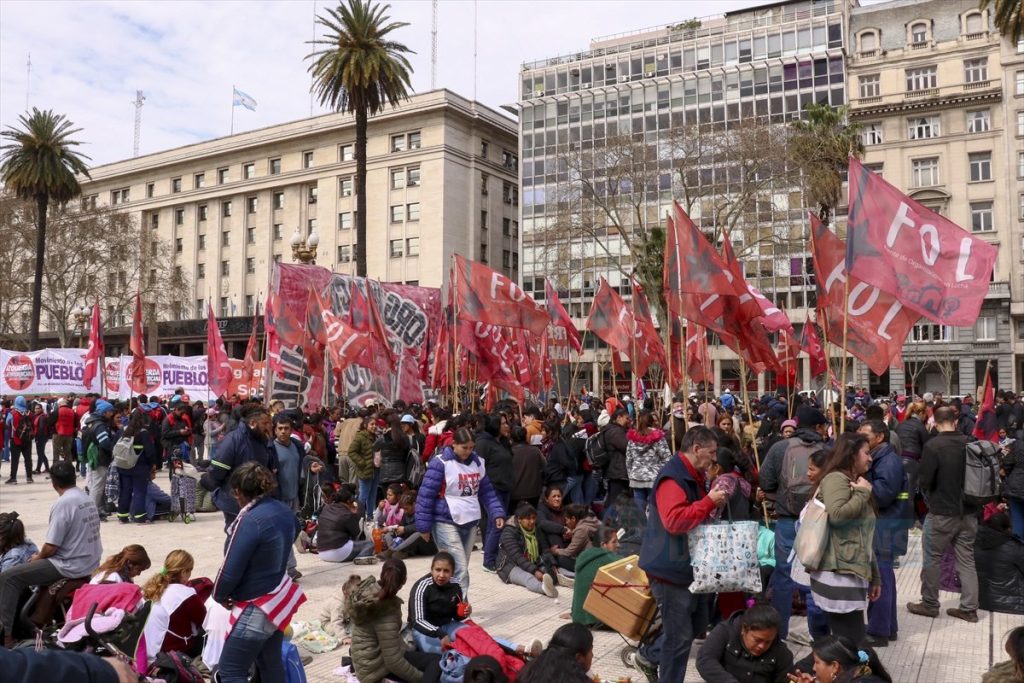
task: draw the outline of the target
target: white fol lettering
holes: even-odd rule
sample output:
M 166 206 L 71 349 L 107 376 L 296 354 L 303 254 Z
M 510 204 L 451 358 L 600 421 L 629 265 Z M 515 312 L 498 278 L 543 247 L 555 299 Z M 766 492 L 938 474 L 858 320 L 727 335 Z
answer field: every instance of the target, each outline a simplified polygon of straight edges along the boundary
M 846 283 L 845 265 L 843 261 L 839 261 L 836 265 L 830 273 L 829 273 L 824 286 L 826 293 L 829 293 L 837 282 L 842 283 Z
M 879 290 L 863 282 L 859 283 L 850 291 L 847 305 L 849 314 L 853 316 L 859 316 L 865 314 L 875 303 L 879 296 Z M 868 289 L 871 290 L 866 301 L 863 305 L 857 306 L 856 303 L 859 297 Z
M 915 227 L 914 223 L 907 214 L 909 210 L 909 206 L 903 202 L 901 202 L 896 214 L 893 218 L 887 235 L 886 242 L 887 246 L 891 248 L 894 244 L 898 235 L 899 230 L 904 227 Z
M 892 336 L 887 331 L 888 326 L 895 318 L 897 314 L 901 311 L 903 307 L 901 303 L 895 300 L 889 308 L 878 329 L 878 335 L 887 340 L 892 340 Z
M 974 275 L 966 273 L 966 268 L 971 256 L 972 240 L 970 237 L 964 237 L 961 241 L 955 278 L 957 282 L 969 281 L 975 279 Z
M 939 235 L 936 227 L 931 224 L 923 224 L 920 229 L 922 256 L 926 264 L 930 266 L 934 265 L 938 258 L 940 251 Z M 929 251 L 929 244 L 927 244 L 926 238 L 930 238 L 930 244 L 931 250 Z

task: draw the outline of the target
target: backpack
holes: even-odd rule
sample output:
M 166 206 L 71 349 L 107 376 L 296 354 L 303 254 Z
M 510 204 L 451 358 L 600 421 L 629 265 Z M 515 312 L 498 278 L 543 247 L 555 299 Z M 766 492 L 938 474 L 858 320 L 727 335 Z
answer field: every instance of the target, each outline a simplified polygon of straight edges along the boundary
M 136 464 L 140 456 L 140 452 L 135 450 L 134 445 L 134 438 L 125 435 L 118 440 L 113 449 L 112 460 L 112 464 L 117 467 L 123 469 L 132 469 Z
M 462 683 L 464 679 L 465 670 L 470 660 L 467 656 L 460 653 L 454 650 L 449 650 L 442 654 L 439 664 L 441 671 L 441 675 L 440 679 L 441 683 Z
M 285 683 L 307 683 L 306 673 L 304 669 L 298 649 L 295 644 L 289 641 L 282 641 L 282 654 L 285 673 Z
M 610 462 L 610 456 L 607 446 L 605 436 L 605 428 L 587 438 L 585 445 L 585 450 L 586 456 L 593 469 L 598 470 L 602 470 L 606 468 Z
M 813 487 L 807 475 L 808 463 L 810 455 L 823 449 L 824 445 L 820 442 L 808 443 L 799 438 L 792 438 L 787 445 L 782 460 L 777 500 L 781 500 L 791 515 L 798 515 L 807 503 L 810 497 Z
M 18 423 L 14 431 L 14 435 L 22 444 L 31 443 L 33 430 L 31 417 L 25 414 L 15 411 L 15 413 L 18 417 Z
M 195 666 L 191 657 L 179 651 L 166 652 L 162 651 L 157 653 L 149 672 L 149 676 L 162 679 L 168 683 L 204 683 L 205 679 L 199 669 Z
M 413 488 L 419 488 L 422 482 L 425 473 L 426 465 L 421 458 L 418 450 L 414 448 L 410 450 L 407 456 L 406 471 L 406 478 Z
M 1001 458 L 1001 449 L 997 444 L 987 441 L 976 441 L 967 444 L 965 451 L 965 461 L 963 499 L 966 504 L 982 505 L 1000 498 L 1002 490 L 1002 482 L 999 474 Z

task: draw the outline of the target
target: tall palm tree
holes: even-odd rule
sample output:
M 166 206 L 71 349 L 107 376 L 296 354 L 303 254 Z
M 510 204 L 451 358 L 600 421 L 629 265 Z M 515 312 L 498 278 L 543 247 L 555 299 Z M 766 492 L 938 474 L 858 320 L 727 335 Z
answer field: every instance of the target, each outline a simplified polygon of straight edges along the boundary
M 994 14 L 993 21 L 1000 33 L 1010 38 L 1013 43 L 1020 41 L 1024 36 L 1024 0 L 981 0 L 979 8 L 984 9 L 990 5 L 994 5 Z
M 48 206 L 52 201 L 62 205 L 82 194 L 77 176 L 90 177 L 85 160 L 90 158 L 74 150 L 81 143 L 71 137 L 82 129 L 73 128 L 74 124 L 63 115 L 33 108 L 31 114 L 19 116 L 20 127 L 8 127 L 0 136 L 12 142 L 0 146 L 0 178 L 8 191 L 23 199 L 34 200 L 36 204 L 36 247 L 29 343 L 30 350 L 38 349 Z
M 325 36 L 310 42 L 319 48 L 305 58 L 313 60 L 308 69 L 315 79 L 312 88 L 322 104 L 335 110 L 354 114 L 356 121 L 355 158 L 357 167 L 355 177 L 356 212 L 355 229 L 356 240 L 355 249 L 356 275 L 365 277 L 367 273 L 366 246 L 366 157 L 368 117 L 380 113 L 388 103 L 394 108 L 409 97 L 412 68 L 405 54 L 414 54 L 403 44 L 388 39 L 389 34 L 410 24 L 403 22 L 391 22 L 386 13 L 391 7 L 366 0 L 349 0 L 316 19 L 326 30 Z
M 863 153 L 859 125 L 848 123 L 846 107 L 833 107 L 827 104 L 812 103 L 806 109 L 807 117 L 793 122 L 789 149 L 793 169 L 800 173 L 805 195 L 810 202 L 817 206 L 820 219 L 826 226 L 830 223 L 835 207 L 840 203 L 843 179 L 848 166 L 848 159 L 851 154 L 859 157 Z

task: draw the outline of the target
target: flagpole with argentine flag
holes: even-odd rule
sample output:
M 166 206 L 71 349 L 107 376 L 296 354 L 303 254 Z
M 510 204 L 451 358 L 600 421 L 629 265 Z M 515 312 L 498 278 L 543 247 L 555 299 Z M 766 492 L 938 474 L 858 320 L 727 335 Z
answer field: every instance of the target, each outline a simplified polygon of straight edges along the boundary
M 254 98 L 247 94 L 239 90 L 232 84 L 232 96 L 231 119 L 230 134 L 233 135 L 234 119 L 234 111 L 236 106 L 242 106 L 251 111 L 255 111 L 257 104 Z

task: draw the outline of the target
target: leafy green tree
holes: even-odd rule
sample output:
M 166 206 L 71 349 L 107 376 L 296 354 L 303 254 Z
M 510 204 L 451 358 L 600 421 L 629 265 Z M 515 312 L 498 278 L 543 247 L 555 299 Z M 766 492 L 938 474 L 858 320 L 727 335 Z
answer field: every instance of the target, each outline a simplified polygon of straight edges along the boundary
M 310 42 L 318 48 L 306 58 L 312 60 L 309 68 L 314 80 L 312 88 L 322 105 L 354 115 L 356 124 L 355 154 L 356 168 L 354 192 L 356 196 L 355 249 L 356 275 L 367 275 L 366 242 L 366 156 L 368 117 L 380 113 L 388 103 L 394 108 L 408 98 L 411 87 L 410 79 L 412 68 L 405 55 L 413 53 L 403 44 L 390 40 L 389 34 L 410 24 L 403 22 L 391 22 L 386 13 L 391 7 L 366 0 L 348 0 L 318 17 L 316 22 L 326 28 L 326 36 Z
M 36 350 L 39 345 L 40 320 L 46 240 L 47 211 L 51 202 L 63 205 L 81 194 L 78 176 L 90 177 L 85 160 L 89 158 L 74 150 L 81 143 L 71 137 L 82 129 L 73 128 L 74 124 L 63 115 L 34 108 L 30 114 L 19 117 L 20 127 L 10 127 L 0 133 L 10 143 L 0 146 L 0 177 L 7 191 L 21 198 L 36 202 L 35 265 L 33 282 L 29 339 L 29 349 Z
M 993 21 L 998 30 L 1005 36 L 1009 37 L 1014 44 L 1024 38 L 1024 0 L 981 0 L 979 9 L 985 9 L 991 5 L 994 7 L 994 14 Z
M 800 175 L 808 203 L 818 207 L 818 214 L 825 226 L 830 223 L 836 206 L 840 203 L 843 183 L 850 155 L 861 156 L 864 150 L 859 135 L 859 124 L 849 124 L 846 107 L 833 107 L 827 104 L 814 103 L 807 106 L 805 118 L 792 122 L 793 132 L 790 143 L 791 162 Z

